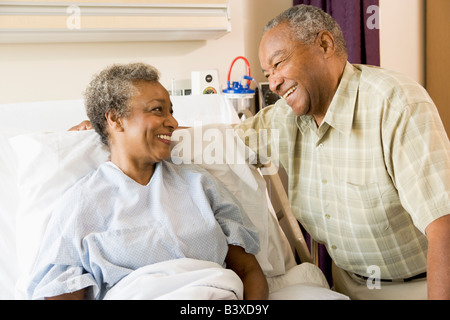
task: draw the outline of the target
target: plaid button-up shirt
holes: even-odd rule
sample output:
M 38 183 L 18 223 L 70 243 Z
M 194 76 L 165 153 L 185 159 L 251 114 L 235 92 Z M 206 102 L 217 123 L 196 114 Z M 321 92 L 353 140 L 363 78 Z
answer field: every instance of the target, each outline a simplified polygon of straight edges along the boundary
M 273 162 L 279 162 L 287 171 L 289 178 L 288 189 L 291 207 L 297 218 L 317 242 L 325 244 L 334 262 L 343 269 L 365 276 L 370 276 L 367 269 L 371 265 L 379 266 L 383 279 L 397 279 L 406 278 L 426 271 L 427 240 L 425 234 L 426 227 L 437 218 L 450 214 L 450 144 L 434 103 L 423 88 L 405 76 L 378 68 L 347 63 L 342 79 L 322 124 L 319 128 L 311 116 L 296 117 L 283 99 L 235 127 L 242 138 L 251 136 L 260 137 L 259 130 L 270 128 L 271 138 L 269 143 L 261 142 L 257 147 L 259 151 L 267 148 Z

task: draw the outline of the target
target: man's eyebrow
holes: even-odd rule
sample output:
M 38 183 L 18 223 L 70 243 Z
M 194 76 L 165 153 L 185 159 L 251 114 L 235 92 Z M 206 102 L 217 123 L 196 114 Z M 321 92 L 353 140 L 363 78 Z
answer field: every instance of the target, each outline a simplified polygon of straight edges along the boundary
M 277 55 L 280 55 L 284 53 L 286 51 L 284 50 L 276 50 L 275 53 L 274 51 L 270 57 L 269 61 L 272 62 Z
M 269 61 L 269 65 L 272 65 L 273 64 L 273 60 L 274 60 L 276 56 L 283 54 L 286 51 L 284 50 L 277 50 L 273 52 L 270 57 L 268 63 Z M 263 67 L 262 70 L 263 73 L 266 72 L 266 71 Z

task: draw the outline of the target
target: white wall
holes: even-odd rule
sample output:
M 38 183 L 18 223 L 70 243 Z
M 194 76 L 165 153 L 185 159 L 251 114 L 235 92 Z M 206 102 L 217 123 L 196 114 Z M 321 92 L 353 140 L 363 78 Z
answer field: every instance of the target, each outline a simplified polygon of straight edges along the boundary
M 274 1 L 260 0 L 243 0 L 244 4 L 244 26 L 245 32 L 244 36 L 245 42 L 244 42 L 246 54 L 252 68 L 252 74 L 255 79 L 260 82 L 267 81 L 264 76 L 261 70 L 258 54 L 259 45 L 264 27 L 268 21 L 272 19 L 282 12 L 292 6 L 293 2 L 292 0 L 278 0 Z
M 92 75 L 111 63 L 124 63 L 134 61 L 143 61 L 156 66 L 162 73 L 162 83 L 170 90 L 171 79 L 176 79 L 179 85 L 190 86 L 190 74 L 192 70 L 218 69 L 221 85 L 225 84 L 229 67 L 235 56 L 244 55 L 249 59 L 254 77 L 261 82 L 265 80 L 260 70 L 258 55 L 258 47 L 264 25 L 267 21 L 292 5 L 292 0 L 230 0 L 232 32 L 217 40 L 202 41 L 97 43 L 43 44 L 0 44 L 0 103 L 72 99 L 80 98 Z M 420 83 L 424 84 L 424 0 L 380 0 L 381 65 L 386 68 L 398 70 L 411 76 Z M 237 63 L 233 71 L 232 78 L 236 79 L 246 72 L 242 63 Z
M 210 41 L 147 42 L 87 43 L 33 44 L 0 44 L 0 103 L 12 102 L 38 101 L 68 99 L 76 99 L 82 97 L 82 92 L 90 80 L 92 75 L 111 63 L 123 63 L 141 61 L 151 64 L 158 68 L 162 74 L 162 83 L 170 90 L 172 77 L 182 83 L 187 81 L 190 86 L 190 71 L 195 70 L 218 68 L 221 76 L 225 76 L 225 68 L 235 56 L 244 54 L 244 49 L 242 29 L 242 0 L 230 0 L 233 31 L 218 40 Z
M 142 61 L 153 65 L 161 71 L 163 84 L 170 90 L 172 79 L 176 79 L 178 85 L 190 86 L 191 71 L 195 70 L 218 69 L 221 84 L 225 84 L 229 66 L 236 56 L 244 55 L 250 59 L 255 74 L 261 74 L 257 54 L 257 46 L 261 36 L 262 28 L 268 19 L 292 5 L 292 0 L 230 0 L 232 31 L 218 40 L 200 41 L 101 43 L 31 44 L 0 44 L 0 103 L 74 99 L 80 98 L 92 75 L 109 64 Z M 233 71 L 233 78 L 240 77 L 245 71 L 244 65 L 237 64 Z
M 399 71 L 411 77 L 421 84 L 425 85 L 425 0 L 380 0 L 380 41 L 381 67 L 394 70 Z

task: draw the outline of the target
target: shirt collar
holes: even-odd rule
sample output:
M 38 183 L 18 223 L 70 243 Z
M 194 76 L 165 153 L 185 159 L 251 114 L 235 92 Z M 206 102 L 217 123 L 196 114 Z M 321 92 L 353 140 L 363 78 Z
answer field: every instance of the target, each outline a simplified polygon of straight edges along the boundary
M 339 85 L 326 114 L 323 122 L 323 126 L 326 122 L 330 126 L 343 133 L 348 134 L 350 133 L 353 125 L 353 121 L 356 103 L 359 87 L 360 71 L 351 64 L 347 62 Z M 297 120 L 298 127 L 302 133 L 308 128 L 310 128 L 313 120 L 312 116 L 300 116 Z

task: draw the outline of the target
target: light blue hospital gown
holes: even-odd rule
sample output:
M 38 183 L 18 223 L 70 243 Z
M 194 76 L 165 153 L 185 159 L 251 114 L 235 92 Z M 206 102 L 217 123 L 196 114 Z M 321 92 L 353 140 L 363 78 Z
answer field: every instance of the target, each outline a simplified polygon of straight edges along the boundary
M 39 299 L 76 291 L 88 287 L 92 297 L 96 299 L 102 299 L 108 290 L 124 277 L 138 268 L 155 263 L 184 257 L 215 262 L 224 266 L 229 244 L 241 246 L 249 253 L 256 254 L 259 250 L 259 243 L 257 233 L 249 219 L 242 215 L 243 209 L 232 194 L 205 170 L 193 165 L 178 166 L 166 161 L 156 164 L 155 172 L 148 185 L 142 186 L 127 176 L 112 162 L 107 162 L 75 184 L 63 197 L 56 208 L 49 223 L 33 273 L 27 294 L 30 299 Z

